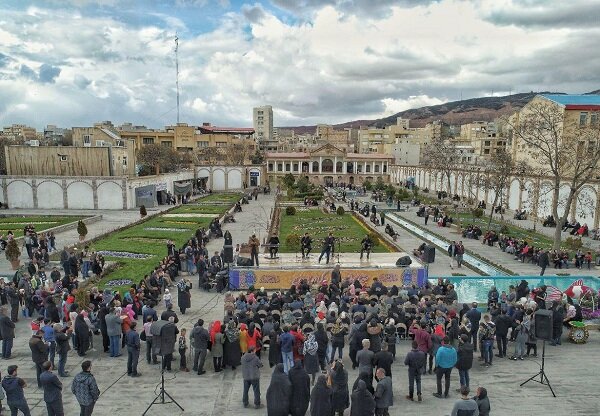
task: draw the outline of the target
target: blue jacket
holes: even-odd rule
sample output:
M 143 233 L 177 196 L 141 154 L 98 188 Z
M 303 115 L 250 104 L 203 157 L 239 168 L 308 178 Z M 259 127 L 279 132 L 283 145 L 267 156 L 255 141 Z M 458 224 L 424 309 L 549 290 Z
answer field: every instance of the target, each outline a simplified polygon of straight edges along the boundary
M 44 371 L 40 376 L 40 382 L 42 385 L 44 392 L 44 401 L 47 403 L 53 403 L 62 400 L 62 384 L 56 375 L 48 371 Z
M 292 352 L 294 343 L 294 338 L 289 332 L 285 332 L 281 335 L 280 336 L 280 340 L 279 338 L 281 352 L 283 352 L 287 353 Z
M 457 354 L 456 350 L 452 347 L 444 345 L 442 345 L 438 350 L 435 357 L 436 363 L 437 366 L 445 369 L 454 367 L 457 361 Z

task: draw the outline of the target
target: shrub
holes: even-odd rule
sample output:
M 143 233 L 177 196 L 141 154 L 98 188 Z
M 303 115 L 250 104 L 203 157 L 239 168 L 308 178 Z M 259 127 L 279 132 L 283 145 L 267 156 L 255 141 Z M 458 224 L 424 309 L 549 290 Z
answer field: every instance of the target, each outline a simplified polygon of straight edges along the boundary
M 8 243 L 5 250 L 5 255 L 7 260 L 11 262 L 17 261 L 20 257 L 21 253 L 18 246 L 17 242 L 13 237 Z
M 286 215 L 291 216 L 295 215 L 296 213 L 296 208 L 293 206 L 290 206 L 286 207 Z
M 336 211 L 337 213 L 337 215 L 343 215 L 345 214 L 345 210 L 344 210 L 343 206 L 338 206 Z
M 499 232 L 503 234 L 508 234 L 510 230 L 509 230 L 508 226 L 503 224 L 500 228 Z
M 85 223 L 81 220 L 78 221 L 77 229 L 78 235 L 82 236 L 86 236 L 88 233 L 87 227 Z
M 565 240 L 565 246 L 571 250 L 575 251 L 581 248 L 583 244 L 581 238 L 577 238 L 569 237 Z
M 371 191 L 373 187 L 373 185 L 369 180 L 365 180 L 363 184 L 364 188 L 368 191 Z
M 429 193 L 429 189 L 428 188 L 424 188 L 423 191 L 425 193 Z
M 147 215 L 147 211 L 145 205 L 142 205 L 140 208 L 140 214 L 143 218 L 144 217 Z
M 300 243 L 300 235 L 299 235 L 295 233 L 292 233 L 288 234 L 285 240 L 287 246 L 290 247 L 299 247 Z
M 479 208 L 473 208 L 475 209 L 471 209 L 471 213 L 474 218 L 480 218 L 482 217 L 484 212 L 483 209 Z

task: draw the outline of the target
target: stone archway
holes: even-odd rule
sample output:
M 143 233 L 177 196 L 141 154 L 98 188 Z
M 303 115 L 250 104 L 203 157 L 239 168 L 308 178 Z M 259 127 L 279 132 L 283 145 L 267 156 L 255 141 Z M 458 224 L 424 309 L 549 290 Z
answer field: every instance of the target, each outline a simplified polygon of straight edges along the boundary
M 322 162 L 321 166 L 322 172 L 332 173 L 334 165 L 332 160 L 330 159 L 324 159 Z

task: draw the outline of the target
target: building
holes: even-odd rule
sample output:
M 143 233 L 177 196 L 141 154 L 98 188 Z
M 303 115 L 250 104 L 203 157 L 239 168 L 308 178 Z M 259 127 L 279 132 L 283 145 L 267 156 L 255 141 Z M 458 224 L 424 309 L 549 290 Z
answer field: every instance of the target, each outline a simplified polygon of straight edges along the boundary
M 508 141 L 507 145 L 511 152 L 514 160 L 527 162 L 530 168 L 536 169 L 541 168 L 543 172 L 548 168 L 541 165 L 539 161 L 531 156 L 534 149 L 512 133 L 511 126 L 518 126 L 521 121 L 531 113 L 532 106 L 539 104 L 546 105 L 557 110 L 562 114 L 561 131 L 561 140 L 567 137 L 571 137 L 578 141 L 580 145 L 585 146 L 598 144 L 593 142 L 587 143 L 581 135 L 589 127 L 597 128 L 600 116 L 600 95 L 584 95 L 542 94 L 536 96 L 519 111 L 511 116 L 509 125 L 506 133 Z
M 300 175 L 306 176 L 312 183 L 326 185 L 337 183 L 355 184 L 360 185 L 367 180 L 374 183 L 380 176 L 385 183 L 389 182 L 389 170 L 394 158 L 390 155 L 367 153 L 363 154 L 347 152 L 330 144 L 326 144 L 316 149 L 303 152 L 275 153 L 269 152 L 265 154 L 266 164 L 266 173 L 269 183 L 275 183 L 287 174 Z
M 274 136 L 273 131 L 273 113 L 272 106 L 267 105 L 265 106 L 257 107 L 253 108 L 253 124 L 257 141 L 261 151 L 278 151 L 278 142 Z
M 92 127 L 72 127 L 72 134 L 73 146 L 78 147 L 98 147 L 114 145 L 115 146 L 124 146 L 123 140 L 114 125 L 109 121 L 104 121 L 99 123 L 95 123 Z
M 79 176 L 83 177 L 98 176 L 102 177 L 125 176 L 136 176 L 135 150 L 131 141 L 128 146 L 98 146 L 86 147 L 64 146 L 6 146 L 4 150 L 5 154 L 7 176 Z
M 489 159 L 494 154 L 506 149 L 506 139 L 499 134 L 496 122 L 475 121 L 471 123 L 461 125 L 460 136 L 460 144 L 464 146 L 471 146 L 476 159 L 479 161 Z
M 56 125 L 48 125 L 44 128 L 43 135 L 43 140 L 44 144 L 49 145 L 57 145 L 66 144 L 65 141 L 71 139 L 72 135 L 70 129 L 57 127 Z
M 349 130 L 335 130 L 332 125 L 322 124 L 316 125 L 316 135 L 319 145 L 330 144 L 340 149 L 353 151 L 350 147 Z
M 35 128 L 27 126 L 23 124 L 13 124 L 10 126 L 4 127 L 1 133 L 1 136 L 11 141 L 16 142 L 20 142 L 34 140 L 38 139 L 37 133 Z
M 398 117 L 396 124 L 382 128 L 361 128 L 358 132 L 358 143 L 359 153 L 369 153 L 394 154 L 398 158 L 396 163 L 400 163 L 401 160 L 410 159 L 410 164 L 419 164 L 422 157 L 422 152 L 430 142 L 436 138 L 440 138 L 442 134 L 442 123 L 438 122 L 428 123 L 424 128 L 414 128 L 410 127 L 410 120 Z M 414 156 L 417 145 L 419 148 L 419 158 L 415 161 Z

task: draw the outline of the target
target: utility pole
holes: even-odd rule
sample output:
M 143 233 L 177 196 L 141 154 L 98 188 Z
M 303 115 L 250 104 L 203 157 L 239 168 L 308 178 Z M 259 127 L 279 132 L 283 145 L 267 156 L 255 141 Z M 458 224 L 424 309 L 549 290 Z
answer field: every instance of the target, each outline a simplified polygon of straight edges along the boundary
M 180 104 L 179 83 L 179 73 L 178 52 L 178 37 L 176 32 L 175 39 L 175 47 L 176 69 L 176 95 L 177 117 L 177 124 L 181 123 L 180 122 Z

